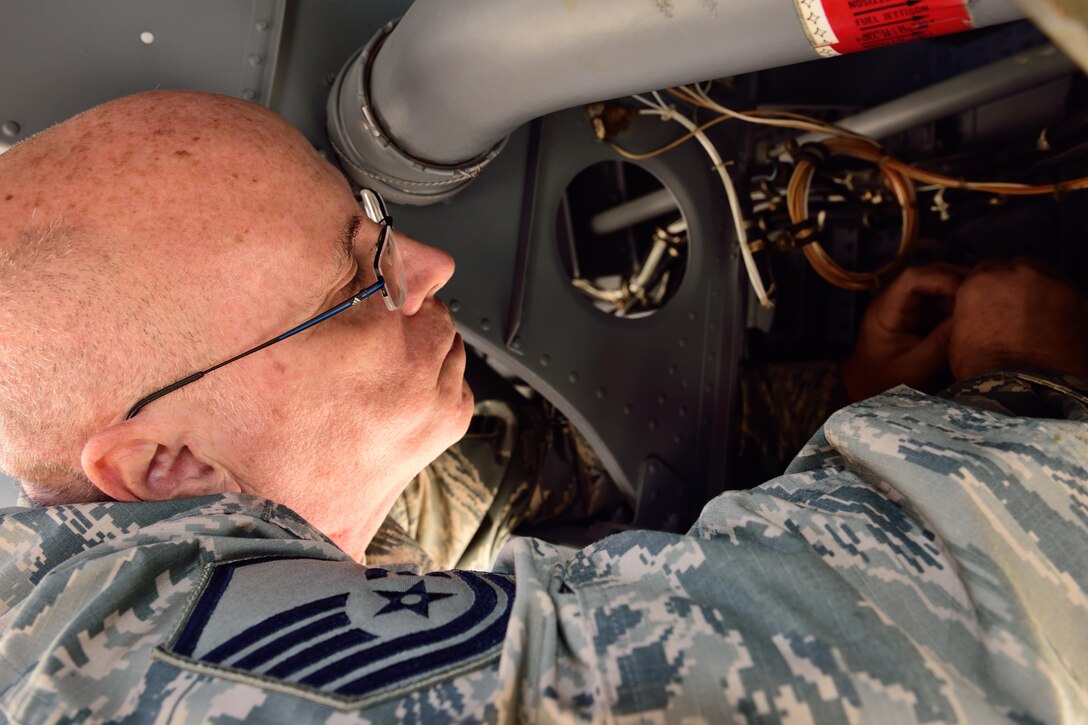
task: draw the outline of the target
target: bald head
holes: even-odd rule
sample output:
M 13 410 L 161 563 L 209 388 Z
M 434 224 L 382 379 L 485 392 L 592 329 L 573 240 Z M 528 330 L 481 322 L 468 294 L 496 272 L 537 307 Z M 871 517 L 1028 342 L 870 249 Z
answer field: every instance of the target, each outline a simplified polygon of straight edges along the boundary
M 447 310 L 435 296 L 454 271 L 451 257 L 364 219 L 348 184 L 293 128 L 265 109 L 232 99 L 201 93 L 147 93 L 97 107 L 0 155 L 0 466 L 20 479 L 39 504 L 107 499 L 142 501 L 234 492 L 260 495 L 290 506 L 351 553 L 360 555 L 403 488 L 423 467 L 463 434 L 472 416 L 472 396 L 464 382 L 465 351 Z M 406 299 L 396 312 L 377 301 L 351 306 L 337 305 L 378 283 L 375 263 L 381 238 L 400 252 Z M 124 413 L 147 394 L 251 349 L 334 307 L 345 311 L 146 405 L 130 420 Z
M 0 466 L 30 485 L 29 490 L 43 501 L 96 497 L 80 467 L 81 447 L 90 433 L 105 426 L 146 393 L 223 355 L 224 340 L 245 338 L 240 309 L 267 292 L 266 283 L 291 284 L 305 296 L 322 288 L 315 276 L 336 271 L 335 246 L 327 247 L 328 264 L 305 265 L 292 279 L 281 270 L 285 243 L 328 235 L 326 219 L 342 201 L 347 186 L 291 126 L 259 106 L 211 94 L 158 92 L 129 97 L 97 107 L 0 154 L 0 460 Z M 214 396 L 214 384 L 198 392 Z

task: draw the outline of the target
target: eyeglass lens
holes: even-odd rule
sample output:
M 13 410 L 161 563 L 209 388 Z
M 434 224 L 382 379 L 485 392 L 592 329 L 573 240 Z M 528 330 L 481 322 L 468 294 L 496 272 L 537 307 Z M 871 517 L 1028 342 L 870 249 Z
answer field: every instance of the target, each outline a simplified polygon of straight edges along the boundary
M 390 311 L 400 309 L 404 304 L 406 297 L 406 288 L 404 280 L 403 263 L 399 248 L 397 244 L 393 228 L 389 226 L 384 226 L 385 241 L 382 247 L 378 261 L 379 270 L 385 282 L 383 298 Z
M 360 192 L 360 199 L 364 212 L 373 222 L 382 224 L 382 239 L 380 245 L 379 256 L 376 262 L 376 270 L 385 282 L 382 295 L 386 305 L 391 310 L 396 310 L 402 307 L 406 298 L 406 288 L 404 279 L 402 258 L 384 201 L 374 190 L 363 188 Z

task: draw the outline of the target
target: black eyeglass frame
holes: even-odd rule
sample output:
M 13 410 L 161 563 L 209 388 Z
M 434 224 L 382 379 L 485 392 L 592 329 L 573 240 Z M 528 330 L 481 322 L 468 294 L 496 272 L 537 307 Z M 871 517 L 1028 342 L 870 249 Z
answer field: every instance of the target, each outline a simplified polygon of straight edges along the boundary
M 206 375 L 227 365 L 296 335 L 356 305 L 380 291 L 387 300 L 392 299 L 389 294 L 385 278 L 380 268 L 383 253 L 392 228 L 393 220 L 388 213 L 384 200 L 379 193 L 370 189 L 362 189 L 359 195 L 365 199 L 365 195 L 370 194 L 376 200 L 380 215 L 380 219 L 373 219 L 367 204 L 363 204 L 364 210 L 373 221 L 381 226 L 373 263 L 373 268 L 377 281 L 342 302 L 275 337 L 202 371 L 197 372 L 155 391 L 138 401 L 127 413 L 124 420 L 129 420 L 139 413 L 142 408 L 164 396 L 199 380 Z M 396 309 L 395 305 L 387 301 L 387 305 L 391 310 Z

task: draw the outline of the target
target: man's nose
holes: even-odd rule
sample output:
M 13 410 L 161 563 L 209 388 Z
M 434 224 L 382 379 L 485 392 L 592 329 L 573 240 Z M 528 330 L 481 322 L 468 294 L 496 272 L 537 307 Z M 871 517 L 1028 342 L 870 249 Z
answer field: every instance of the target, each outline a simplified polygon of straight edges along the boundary
M 455 265 L 452 257 L 444 251 L 428 246 L 402 234 L 397 234 L 397 243 L 402 258 L 404 275 L 407 291 L 405 302 L 401 311 L 406 315 L 413 315 L 419 311 L 425 301 L 436 294 L 453 275 Z

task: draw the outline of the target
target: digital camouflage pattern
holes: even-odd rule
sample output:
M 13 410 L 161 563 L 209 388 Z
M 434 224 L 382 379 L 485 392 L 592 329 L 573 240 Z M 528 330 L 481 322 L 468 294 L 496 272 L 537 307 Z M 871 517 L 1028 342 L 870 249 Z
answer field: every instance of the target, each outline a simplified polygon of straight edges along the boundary
M 486 569 L 517 527 L 608 518 L 624 499 L 591 447 L 564 417 L 542 401 L 514 399 L 515 403 L 497 399 L 480 401 L 476 406 L 472 425 L 466 435 L 421 472 L 401 494 L 366 552 L 366 564 L 422 572 L 443 569 Z
M 478 401 L 470 431 L 415 478 L 399 498 L 366 552 L 366 563 L 424 572 L 439 569 L 481 569 L 489 567 L 502 545 L 517 527 L 609 519 L 625 500 L 592 449 L 568 420 L 539 398 L 526 400 L 504 384 L 488 386 L 491 393 L 506 392 L 504 397 Z M 748 488 L 779 474 L 828 415 L 849 403 L 837 363 L 830 361 L 758 364 L 740 369 L 739 379 L 737 478 L 729 488 Z
M 1008 412 L 1034 398 L 1041 411 L 1063 410 L 1068 419 L 1015 417 L 900 389 L 834 413 L 781 476 L 749 491 L 726 493 L 711 501 L 687 536 L 648 531 L 619 533 L 566 559 L 540 540 L 514 539 L 502 550 L 493 573 L 402 574 L 357 565 L 287 508 L 237 495 L 148 504 L 97 504 L 7 511 L 1 527 L 3 605 L 0 620 L 0 711 L 13 722 L 311 722 L 568 721 L 1083 722 L 1088 714 L 1088 405 L 1064 380 L 1035 373 L 1018 373 L 961 386 L 970 400 L 997 400 Z M 327 640 L 304 615 L 332 620 Z M 504 622 L 505 636 L 494 640 L 496 621 Z
M 1071 375 L 1053 371 L 1025 370 L 1008 370 L 999 374 L 983 376 L 955 384 L 945 391 L 942 396 L 967 405 L 1005 415 L 1063 419 L 1088 422 L 1088 384 L 1083 380 Z

